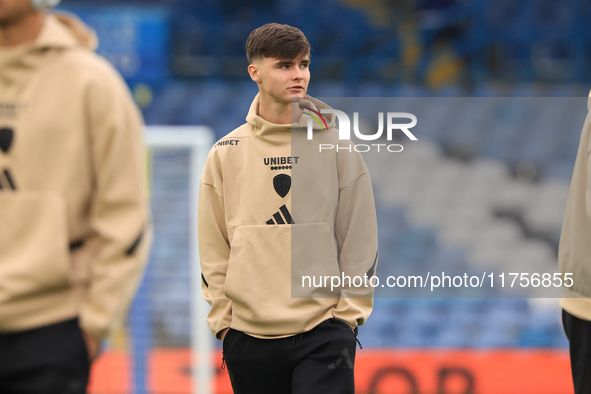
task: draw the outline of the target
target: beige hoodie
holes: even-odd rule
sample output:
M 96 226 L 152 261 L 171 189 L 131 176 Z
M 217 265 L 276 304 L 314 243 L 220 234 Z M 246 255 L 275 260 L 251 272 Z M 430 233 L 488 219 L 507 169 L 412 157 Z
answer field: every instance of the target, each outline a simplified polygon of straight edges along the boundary
M 279 125 L 268 122 L 257 115 L 258 95 L 254 100 L 247 117 L 247 123 L 233 131 L 216 143 L 210 152 L 202 175 L 199 196 L 199 244 L 203 295 L 212 307 L 208 316 L 209 327 L 216 338 L 226 326 L 259 337 L 285 337 L 310 330 L 323 321 L 333 317 L 346 321 L 353 328 L 365 322 L 373 308 L 373 288 L 366 286 L 355 288 L 347 286 L 330 291 L 330 286 L 318 288 L 302 284 L 302 276 L 372 276 L 377 263 L 377 227 L 374 199 L 370 178 L 360 153 L 344 150 L 318 153 L 318 143 L 337 143 L 338 134 L 333 115 L 328 116 L 328 131 L 315 126 L 313 141 L 306 141 L 307 116 L 302 116 L 296 124 Z M 329 108 L 326 104 L 307 96 L 306 105 L 315 110 Z M 340 141 L 341 147 L 351 142 Z
M 561 274 L 572 274 L 573 286 L 569 288 L 564 288 L 564 296 L 559 305 L 572 315 L 591 321 L 591 161 L 589 157 L 591 153 L 591 92 L 587 104 L 589 112 L 583 126 L 568 197 L 560 240 L 558 258 Z
M 103 339 L 124 316 L 138 283 L 148 254 L 151 236 L 149 211 L 143 175 L 142 119 L 123 80 L 111 65 L 92 51 L 98 45 L 95 35 L 75 17 L 63 15 L 46 15 L 41 33 L 35 41 L 15 48 L 0 49 L 0 332 L 11 332 L 33 328 L 79 316 L 82 328 Z

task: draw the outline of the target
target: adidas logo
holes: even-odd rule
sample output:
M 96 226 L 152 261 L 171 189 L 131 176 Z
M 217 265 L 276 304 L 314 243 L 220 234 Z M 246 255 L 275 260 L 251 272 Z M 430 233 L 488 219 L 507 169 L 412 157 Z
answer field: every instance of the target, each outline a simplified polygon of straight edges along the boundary
M 10 128 L 3 127 L 5 128 L 0 128 L 0 150 L 7 154 L 12 144 L 14 135 L 14 131 Z M 3 172 L 4 178 L 8 185 L 12 190 L 16 190 L 16 186 L 13 178 L 9 170 L 10 169 L 4 169 Z M 0 182 L 0 190 L 4 189 L 2 184 L 7 185 L 3 182 Z
M 288 209 L 287 209 L 286 205 L 282 205 L 279 210 L 279 211 L 274 214 L 273 213 L 273 218 L 272 218 L 265 223 L 269 225 L 282 224 L 295 224 Z
M 286 174 L 279 174 L 273 178 L 273 185 L 276 192 L 282 199 L 289 193 L 291 186 L 291 177 Z M 290 213 L 285 204 L 280 207 L 279 211 L 273 214 L 273 218 L 270 219 L 265 223 L 269 225 L 282 224 L 295 224 L 292 218 Z
M 11 175 L 9 170 L 8 169 L 4 169 L 3 173 L 4 177 L 7 182 L 9 187 L 13 190 L 16 190 L 16 186 L 12 176 Z M 3 183 L 1 179 L 1 173 L 0 176 L 0 190 L 4 189 L 3 188 Z
M 354 367 L 352 360 L 347 349 L 345 348 L 341 353 L 341 354 L 338 359 L 334 362 L 328 365 L 328 369 L 353 369 Z

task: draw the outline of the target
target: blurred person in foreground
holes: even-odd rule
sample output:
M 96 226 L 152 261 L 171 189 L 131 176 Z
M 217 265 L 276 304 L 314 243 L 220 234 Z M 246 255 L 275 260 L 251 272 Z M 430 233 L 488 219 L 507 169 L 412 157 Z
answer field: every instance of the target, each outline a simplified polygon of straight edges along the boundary
M 572 286 L 563 288 L 563 297 L 560 302 L 563 324 L 569 343 L 571 366 L 575 394 L 591 394 L 591 375 L 589 371 L 591 364 L 591 160 L 589 156 L 591 152 L 591 112 L 589 112 L 585 120 L 582 131 L 572 177 L 559 246 L 559 266 L 565 283 L 571 284 L 566 278 L 572 278 Z M 591 91 L 587 103 L 588 111 L 591 111 Z
M 140 280 L 151 240 L 151 223 L 143 172 L 144 149 L 142 139 L 143 121 L 124 82 L 112 66 L 93 52 L 97 45 L 95 34 L 74 16 L 63 14 L 47 14 L 44 10 L 58 4 L 59 0 L 0 0 L 0 393 L 85 393 L 91 361 L 98 355 L 100 344 L 123 319 Z
M 204 297 L 212 306 L 208 316 L 208 324 L 213 334 L 223 341 L 223 356 L 235 393 L 277 394 L 354 393 L 354 365 L 358 325 L 364 324 L 373 308 L 373 288 L 368 286 L 352 289 L 350 284 L 339 288 L 336 294 L 308 288 L 305 296 L 294 297 L 292 291 L 304 278 L 294 274 L 299 268 L 305 274 L 316 272 L 373 277 L 377 263 L 377 230 L 375 206 L 370 176 L 359 152 L 345 150 L 318 153 L 318 146 L 300 156 L 293 152 L 292 139 L 306 139 L 309 115 L 330 107 L 306 94 L 310 76 L 310 45 L 301 30 L 287 25 L 269 24 L 252 31 L 246 43 L 249 76 L 258 86 L 259 92 L 250 106 L 245 123 L 218 141 L 211 150 L 202 175 L 199 196 L 199 245 Z M 334 115 L 324 113 L 328 128 L 314 124 L 314 142 L 350 145 L 352 141 L 338 141 Z M 292 173 L 300 170 L 296 184 L 292 183 Z M 297 200 L 298 206 L 295 210 L 292 203 Z

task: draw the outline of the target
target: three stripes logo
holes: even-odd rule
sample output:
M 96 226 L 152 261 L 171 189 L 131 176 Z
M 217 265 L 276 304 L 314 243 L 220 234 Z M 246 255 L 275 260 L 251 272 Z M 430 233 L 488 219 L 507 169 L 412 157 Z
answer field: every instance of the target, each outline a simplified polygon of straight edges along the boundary
M 266 224 L 270 225 L 281 224 L 295 224 L 293 220 L 289 211 L 285 205 L 282 205 L 279 211 L 274 214 L 273 213 L 273 218 L 267 221 Z
M 275 190 L 279 196 L 283 198 L 289 193 L 291 186 L 291 177 L 286 174 L 277 174 L 273 179 L 273 185 Z M 279 211 L 272 215 L 274 217 L 270 219 L 265 223 L 269 225 L 282 224 L 295 224 L 288 209 L 284 203 L 279 209 Z
M 14 135 L 14 131 L 9 128 L 0 128 L 0 149 L 3 153 L 7 154 L 12 144 L 13 139 Z M 0 190 L 7 186 L 12 190 L 16 190 L 16 185 L 13 177 L 9 169 L 5 168 L 0 175 Z
M 12 176 L 11 175 L 9 169 L 4 169 L 3 172 L 4 177 L 7 183 L 9 188 L 13 190 L 16 190 L 16 186 Z M 4 188 L 2 184 L 4 183 L 2 182 L 0 182 L 0 190 L 2 190 Z
M 348 351 L 349 350 L 345 348 L 345 349 L 341 351 L 341 353 L 335 362 L 331 363 L 328 365 L 328 369 L 352 369 L 354 368 L 352 360 Z

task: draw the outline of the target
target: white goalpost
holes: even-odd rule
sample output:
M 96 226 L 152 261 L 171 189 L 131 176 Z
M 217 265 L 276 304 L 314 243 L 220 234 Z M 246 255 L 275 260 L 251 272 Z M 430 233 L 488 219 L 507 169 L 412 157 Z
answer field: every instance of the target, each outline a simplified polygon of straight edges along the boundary
M 193 384 L 192 394 L 212 394 L 213 370 L 212 365 L 213 359 L 214 341 L 206 322 L 209 306 L 204 300 L 201 293 L 201 275 L 198 250 L 198 223 L 197 219 L 198 204 L 197 200 L 200 178 L 209 150 L 213 144 L 214 134 L 210 127 L 202 126 L 146 126 L 145 140 L 148 147 L 152 150 L 185 149 L 189 151 L 189 177 L 188 181 L 189 197 L 189 230 L 190 288 L 191 321 L 190 336 L 193 363 L 191 372 Z

